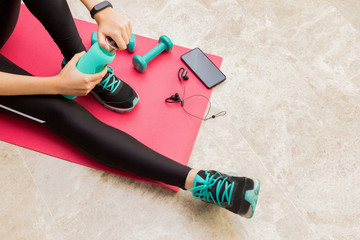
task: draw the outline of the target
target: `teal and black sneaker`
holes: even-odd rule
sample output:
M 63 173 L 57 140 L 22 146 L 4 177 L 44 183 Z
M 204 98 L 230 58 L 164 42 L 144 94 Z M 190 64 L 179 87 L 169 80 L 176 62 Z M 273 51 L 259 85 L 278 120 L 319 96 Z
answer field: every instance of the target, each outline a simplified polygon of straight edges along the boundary
M 104 77 L 103 80 L 98 83 L 91 92 L 96 99 L 103 105 L 107 108 L 114 111 L 118 112 L 131 111 L 135 106 L 139 100 L 138 94 L 126 83 L 118 78 L 113 74 L 113 69 L 108 65 L 108 71 Z
M 114 75 L 113 70 L 110 66 L 107 66 L 108 70 L 106 74 L 102 80 L 90 91 L 96 99 L 103 105 L 107 108 L 114 111 L 119 112 L 131 111 L 139 101 L 139 97 L 137 93 L 125 82 Z M 62 69 L 66 64 L 65 58 L 62 63 Z
M 186 191 L 192 191 L 194 198 L 203 200 L 203 201 L 217 205 L 246 218 L 250 218 L 253 216 L 256 206 L 260 188 L 260 180 L 255 181 L 249 178 L 229 176 L 225 174 L 215 171 L 199 171 L 194 180 L 193 188 Z

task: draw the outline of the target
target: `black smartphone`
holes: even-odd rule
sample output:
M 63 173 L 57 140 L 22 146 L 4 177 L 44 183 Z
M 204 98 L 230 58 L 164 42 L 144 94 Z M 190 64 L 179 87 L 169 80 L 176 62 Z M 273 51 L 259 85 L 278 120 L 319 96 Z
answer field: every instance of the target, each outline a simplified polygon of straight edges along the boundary
M 194 73 L 205 85 L 209 89 L 224 81 L 226 77 L 214 63 L 199 49 L 201 48 L 196 48 L 182 55 L 181 58 L 184 62 Z

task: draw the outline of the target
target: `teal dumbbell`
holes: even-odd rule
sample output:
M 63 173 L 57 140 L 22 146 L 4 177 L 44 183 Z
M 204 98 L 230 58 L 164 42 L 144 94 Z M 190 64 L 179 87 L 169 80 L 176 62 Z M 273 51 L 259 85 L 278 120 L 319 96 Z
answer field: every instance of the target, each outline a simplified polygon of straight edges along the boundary
M 129 53 L 133 53 L 135 49 L 136 41 L 135 34 L 131 34 L 130 36 L 129 43 L 127 46 L 128 51 Z
M 147 64 L 153 59 L 157 56 L 164 51 L 169 52 L 172 50 L 173 44 L 169 37 L 162 35 L 159 39 L 159 44 L 157 45 L 144 55 L 143 56 L 135 55 L 133 58 L 132 62 L 136 70 L 140 72 L 145 72 L 147 67 Z
M 127 49 L 129 53 L 133 53 L 135 49 L 136 41 L 135 34 L 131 34 L 130 37 L 129 42 L 127 46 Z M 110 46 L 111 47 L 114 49 L 118 49 L 118 47 L 115 41 L 109 37 L 107 37 L 106 40 Z M 92 45 L 96 42 L 98 42 L 97 32 L 93 32 L 91 36 L 91 45 Z

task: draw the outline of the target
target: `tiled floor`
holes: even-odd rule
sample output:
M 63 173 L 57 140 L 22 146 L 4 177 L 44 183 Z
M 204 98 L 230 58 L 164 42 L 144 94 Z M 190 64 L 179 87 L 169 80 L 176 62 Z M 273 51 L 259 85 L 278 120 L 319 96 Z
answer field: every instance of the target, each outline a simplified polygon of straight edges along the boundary
M 64 239 L 68 240 L 97 239 L 320 239 L 360 239 L 360 168 L 357 160 L 360 155 L 360 97 L 359 93 L 360 81 L 360 2 L 356 0 L 283 1 L 185 0 L 162 1 L 112 0 L 114 7 L 132 20 L 134 31 L 138 34 L 154 38 L 165 33 L 178 45 L 190 48 L 200 47 L 206 52 L 225 57 L 221 69 L 228 77 L 227 81 L 215 88 L 212 97 L 213 111 L 227 110 L 227 116 L 203 123 L 198 136 L 189 164 L 194 168 L 216 169 L 226 172 L 236 171 L 241 175 L 258 177 L 263 183 L 258 208 L 253 219 L 249 220 L 241 218 L 215 206 L 211 206 L 192 199 L 191 195 L 182 191 L 176 194 L 164 188 L 107 174 L 4 143 L 0 141 L 0 239 Z M 68 0 L 75 18 L 91 21 L 87 11 L 78 0 Z

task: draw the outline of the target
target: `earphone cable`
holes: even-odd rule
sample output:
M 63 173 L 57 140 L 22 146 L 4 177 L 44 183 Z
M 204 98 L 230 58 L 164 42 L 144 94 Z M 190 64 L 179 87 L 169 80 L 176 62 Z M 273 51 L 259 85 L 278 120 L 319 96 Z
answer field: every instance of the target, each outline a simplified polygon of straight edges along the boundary
M 186 88 L 184 83 L 180 75 L 181 71 L 182 71 L 186 70 L 184 68 L 180 68 L 178 72 L 178 77 L 183 86 L 183 95 L 181 99 L 180 98 L 181 105 L 184 111 L 188 114 L 192 116 L 201 120 L 208 121 L 206 120 L 212 119 L 219 116 L 223 116 L 226 115 L 226 111 L 222 111 L 209 117 L 208 116 L 210 112 L 211 108 L 211 102 L 209 98 L 205 96 L 200 94 L 196 94 L 185 98 Z M 187 100 L 194 97 L 201 97 L 205 98 L 208 102 L 207 112 L 206 113 L 204 117 L 202 118 L 191 113 L 187 111 L 185 107 L 184 108 L 185 102 L 185 100 Z

